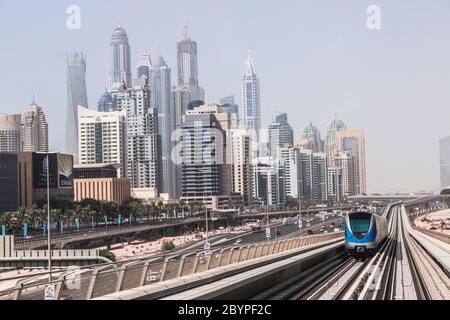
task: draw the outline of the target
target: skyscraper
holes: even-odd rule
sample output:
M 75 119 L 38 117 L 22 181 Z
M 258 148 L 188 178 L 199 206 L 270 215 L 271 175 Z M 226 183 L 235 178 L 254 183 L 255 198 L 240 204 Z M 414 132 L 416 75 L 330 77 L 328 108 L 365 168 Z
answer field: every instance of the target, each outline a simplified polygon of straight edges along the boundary
M 334 118 L 329 124 L 327 128 L 327 135 L 325 141 L 325 151 L 327 155 L 327 157 L 328 165 L 332 167 L 335 166 L 335 158 L 337 154 L 336 145 L 336 132 L 343 131 L 347 130 L 347 128 L 343 121 L 342 121 L 335 116 Z
M 302 168 L 301 155 L 301 149 L 294 147 L 282 147 L 280 149 L 281 159 L 284 164 L 285 172 L 285 181 L 284 185 L 285 187 L 284 192 L 287 197 L 294 199 L 298 199 L 300 190 L 302 189 L 301 182 L 301 172 Z
M 225 112 L 230 114 L 231 128 L 240 128 L 239 109 L 239 105 L 235 104 L 234 95 L 226 97 L 220 99 L 220 108 L 221 112 Z
M 122 178 L 125 176 L 126 160 L 126 110 L 111 112 L 100 112 L 92 110 L 79 106 L 78 111 L 78 115 L 79 137 L 78 141 L 79 145 L 79 164 L 117 164 L 119 168 L 117 177 Z
M 121 86 L 123 81 L 127 87 L 131 87 L 132 83 L 130 47 L 127 34 L 125 30 L 121 27 L 117 26 L 113 32 L 110 44 L 110 60 L 109 83 L 109 89 L 111 90 Z
M 337 201 L 341 201 L 343 196 L 342 187 L 342 168 L 338 167 L 329 167 L 328 170 L 328 178 L 327 176 L 328 181 L 327 185 L 328 191 L 328 199 L 330 200 Z
M 284 177 L 285 173 L 284 166 L 282 162 L 275 160 L 270 157 L 258 157 L 251 160 L 252 165 L 253 185 L 253 197 L 255 202 L 262 206 L 274 206 L 278 208 L 283 207 L 285 200 L 285 189 L 284 185 L 285 181 Z
M 328 197 L 327 195 L 328 189 L 327 190 L 328 172 L 326 154 L 324 153 L 313 153 L 312 172 L 312 199 L 320 201 L 326 201 Z
M 354 159 L 350 152 L 339 152 L 335 159 L 335 164 L 340 168 L 341 172 L 341 180 L 342 190 L 341 192 L 343 197 L 351 196 L 356 194 L 355 189 L 354 166 Z
M 353 181 L 354 189 L 353 193 L 357 195 L 366 193 L 366 173 L 365 150 L 365 145 L 364 130 L 348 130 L 346 131 L 340 131 L 336 133 L 336 143 L 338 152 L 346 152 L 350 154 L 352 158 L 353 166 Z
M 439 145 L 440 167 L 440 183 L 442 188 L 450 186 L 450 136 L 440 139 L 439 141 Z
M 231 151 L 231 161 L 233 182 L 233 193 L 241 194 L 244 198 L 244 204 L 249 206 L 252 202 L 252 176 L 250 156 L 250 138 L 246 129 L 230 129 Z
M 143 76 L 145 76 L 148 80 L 149 78 L 149 72 L 151 65 L 151 59 L 149 54 L 147 53 L 142 53 L 139 59 L 139 63 L 136 69 L 136 78 L 139 79 Z
M 25 111 L 22 113 L 21 128 L 21 139 L 22 151 L 27 152 L 48 152 L 48 126 L 45 115 L 41 107 L 40 107 L 33 101 L 30 106 L 26 107 Z
M 86 63 L 82 52 L 69 52 L 67 59 L 67 105 L 66 116 L 65 139 L 65 152 L 72 155 L 74 159 L 74 163 L 78 163 L 78 130 L 77 132 L 78 124 L 78 106 L 80 105 L 86 107 L 88 106 L 86 83 L 85 77 L 86 71 Z
M 174 106 L 175 123 L 175 127 L 178 128 L 180 127 L 183 121 L 183 116 L 186 112 L 188 109 L 189 104 L 191 100 L 190 99 L 190 92 L 188 88 L 182 87 L 174 87 L 172 91 L 172 95 L 173 95 L 172 99 Z
M 313 182 L 313 150 L 304 149 L 306 150 L 301 150 L 300 155 L 301 166 L 300 183 L 300 197 L 304 200 L 308 200 L 313 199 L 313 186 L 312 188 Z
M 150 78 L 149 80 L 151 88 L 151 103 L 152 107 L 157 109 L 158 115 L 158 132 L 161 136 L 162 142 L 161 154 L 162 162 L 162 173 L 163 179 L 161 186 L 162 192 L 168 194 L 168 197 L 172 199 L 176 196 L 175 178 L 176 174 L 174 164 L 171 158 L 172 148 L 172 133 L 175 128 L 175 123 L 173 105 L 171 99 L 171 70 L 167 65 L 162 56 L 156 56 L 153 64 L 150 69 Z
M 323 152 L 323 147 L 324 143 L 321 139 L 320 131 L 317 128 L 317 127 L 312 124 L 311 120 L 308 125 L 305 128 L 303 132 L 302 138 L 309 141 L 312 147 L 313 152 Z
M 229 203 L 227 207 L 235 207 L 231 204 L 232 200 L 233 180 L 231 166 L 226 160 L 227 159 L 229 150 L 227 143 L 227 134 L 230 130 L 229 125 L 229 115 L 226 113 L 220 113 L 217 105 L 209 105 L 207 106 L 201 106 L 193 110 L 188 111 L 184 118 L 184 121 L 181 127 L 182 131 L 181 147 L 182 177 L 182 199 L 188 201 L 201 201 L 209 207 L 215 208 L 224 207 L 224 203 Z M 241 194 L 238 198 L 243 199 Z
M 287 120 L 287 113 L 279 113 L 274 115 L 273 121 L 269 128 L 269 145 L 270 155 L 275 158 L 279 159 L 281 156 L 280 152 L 280 148 L 289 147 L 293 145 L 293 129 L 289 124 Z
M 261 125 L 260 102 L 260 87 L 259 78 L 256 71 L 252 57 L 249 54 L 243 74 L 242 87 L 242 103 L 244 115 L 245 128 L 251 130 L 252 144 L 252 151 L 253 157 L 258 156 L 259 140 Z
M 126 125 L 126 152 L 127 156 L 126 167 L 126 177 L 130 179 L 131 189 L 150 188 L 154 189 L 158 193 L 160 186 L 161 175 L 160 166 L 160 144 L 161 140 L 158 134 L 158 122 L 157 109 L 151 108 L 150 93 L 150 88 L 146 85 L 139 87 L 133 87 L 132 89 L 120 88 L 117 98 L 117 109 L 126 111 L 127 118 Z
M 98 111 L 101 112 L 109 112 L 116 111 L 116 99 L 107 91 L 104 92 L 98 102 Z
M 190 92 L 190 96 L 191 100 L 200 100 L 204 101 L 204 93 L 203 89 L 199 86 L 198 73 L 198 66 L 197 43 L 188 38 L 187 33 L 187 28 L 186 28 L 181 41 L 177 43 L 178 76 L 178 86 L 187 88 Z
M 20 136 L 21 128 L 21 115 L 19 114 L 12 115 L 4 114 L 0 114 L 0 152 L 17 152 L 21 151 L 21 134 Z

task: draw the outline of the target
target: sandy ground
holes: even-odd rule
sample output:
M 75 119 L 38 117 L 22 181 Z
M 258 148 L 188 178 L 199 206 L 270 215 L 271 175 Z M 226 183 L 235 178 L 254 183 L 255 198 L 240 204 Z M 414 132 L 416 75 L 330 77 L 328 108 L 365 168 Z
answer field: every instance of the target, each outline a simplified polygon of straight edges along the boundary
M 442 229 L 442 223 L 446 223 L 448 228 L 450 227 L 450 209 L 443 209 L 445 210 L 440 210 L 415 219 L 415 225 L 420 228 L 425 228 L 423 229 L 430 230 L 433 226 L 437 229 L 435 231 L 450 235 L 450 229 Z

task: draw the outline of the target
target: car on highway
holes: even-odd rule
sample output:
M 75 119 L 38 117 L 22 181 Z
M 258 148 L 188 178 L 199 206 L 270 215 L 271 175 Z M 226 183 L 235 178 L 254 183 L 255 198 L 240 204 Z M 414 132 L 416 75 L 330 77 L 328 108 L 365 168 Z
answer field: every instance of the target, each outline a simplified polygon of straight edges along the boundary
M 313 233 L 313 231 L 311 229 L 307 231 L 308 236 L 309 235 L 312 235 Z
M 241 244 L 242 243 L 242 239 L 237 239 L 235 242 L 235 244 Z
M 279 230 L 277 230 L 276 235 L 279 236 L 281 235 L 281 231 Z
M 306 226 L 309 227 L 312 225 L 309 223 L 307 223 Z

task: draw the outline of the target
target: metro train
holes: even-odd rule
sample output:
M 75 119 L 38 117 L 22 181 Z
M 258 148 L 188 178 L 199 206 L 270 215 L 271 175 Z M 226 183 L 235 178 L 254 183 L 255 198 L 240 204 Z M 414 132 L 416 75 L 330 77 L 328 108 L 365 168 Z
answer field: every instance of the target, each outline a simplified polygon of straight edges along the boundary
M 388 232 L 388 224 L 387 219 L 376 214 L 366 211 L 356 211 L 350 213 L 345 216 L 345 249 L 349 255 L 357 256 L 370 255 L 374 253 L 387 236 Z

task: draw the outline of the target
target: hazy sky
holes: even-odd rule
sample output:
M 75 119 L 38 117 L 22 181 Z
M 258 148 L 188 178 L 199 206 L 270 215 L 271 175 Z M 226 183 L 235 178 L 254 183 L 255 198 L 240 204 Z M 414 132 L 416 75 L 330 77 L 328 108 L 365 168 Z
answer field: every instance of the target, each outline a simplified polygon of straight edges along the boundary
M 325 136 L 325 127 L 335 112 L 351 129 L 365 129 L 366 139 L 368 192 L 411 191 L 434 188 L 439 185 L 439 166 L 438 139 L 450 134 L 450 0 L 347 1 L 251 0 L 130 0 L 12 1 L 0 0 L 0 61 L 1 113 L 20 113 L 31 101 L 34 92 L 38 104 L 44 108 L 49 124 L 51 149 L 63 147 L 66 100 L 66 80 L 65 55 L 68 50 L 82 50 L 87 56 L 87 82 L 90 108 L 94 108 L 107 83 L 110 37 L 115 26 L 120 23 L 126 30 L 130 39 L 133 71 L 141 52 L 148 50 L 151 55 L 161 54 L 172 69 L 172 83 L 176 82 L 176 42 L 180 39 L 186 20 L 189 25 L 189 36 L 198 43 L 200 85 L 206 89 L 206 102 L 216 102 L 222 97 L 233 94 L 241 106 L 241 77 L 248 50 L 252 51 L 261 83 L 263 127 L 267 127 L 274 112 L 285 112 L 298 137 L 310 118 Z M 367 7 L 373 4 L 381 7 L 381 30 L 370 30 L 366 27 Z M 81 10 L 81 30 L 69 30 L 66 26 L 68 5 L 78 5 Z

